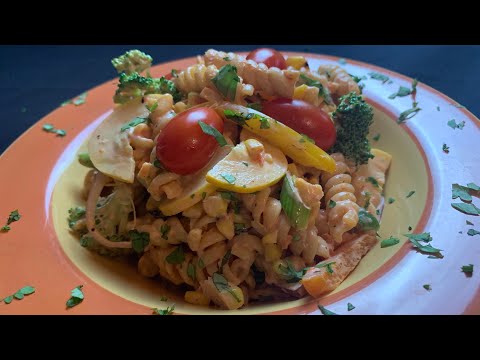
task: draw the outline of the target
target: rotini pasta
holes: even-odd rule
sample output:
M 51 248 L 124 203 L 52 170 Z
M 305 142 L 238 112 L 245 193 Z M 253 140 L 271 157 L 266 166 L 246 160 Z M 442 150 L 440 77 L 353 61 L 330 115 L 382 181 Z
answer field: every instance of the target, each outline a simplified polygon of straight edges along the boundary
M 89 144 L 91 167 L 84 180 L 83 194 L 86 199 L 86 209 L 68 224 L 81 238 L 82 245 L 103 255 L 118 256 L 134 255 L 138 262 L 138 272 L 145 277 L 159 277 L 185 290 L 184 300 L 196 306 L 213 306 L 233 310 L 262 301 L 290 299 L 307 295 L 319 296 L 336 288 L 346 277 L 375 243 L 373 232 L 362 229 L 363 207 L 380 220 L 383 191 L 391 155 L 373 148 L 370 161 L 357 164 L 351 155 L 334 152 L 336 124 L 346 125 L 333 112 L 345 111 L 345 103 L 338 98 L 345 94 L 362 106 L 370 107 L 360 98 L 354 98 L 359 92 L 358 86 L 342 68 L 330 65 L 321 66 L 318 72 L 309 70 L 307 59 L 301 57 L 277 58 L 276 67 L 233 54 L 209 49 L 198 63 L 178 72 L 172 71 L 172 79 L 144 77 L 133 68 L 142 61 L 131 62 L 132 83 L 122 75 L 121 91 L 115 96 L 117 102 L 130 101 L 117 107 Z M 280 111 L 277 119 L 269 113 L 267 103 L 270 107 L 288 104 L 290 111 Z M 313 133 L 317 115 L 321 120 L 326 134 Z M 287 113 L 296 114 L 290 121 L 279 118 Z

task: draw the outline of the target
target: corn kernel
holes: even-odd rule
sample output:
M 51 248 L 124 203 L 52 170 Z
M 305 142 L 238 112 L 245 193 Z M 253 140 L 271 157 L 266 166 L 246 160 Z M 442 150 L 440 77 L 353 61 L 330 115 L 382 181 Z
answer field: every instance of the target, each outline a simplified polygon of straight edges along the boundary
M 271 263 L 280 259 L 282 255 L 282 251 L 280 246 L 277 244 L 264 244 L 264 248 L 265 252 L 264 256 L 266 261 Z
M 306 60 L 303 56 L 289 56 L 288 58 L 287 56 L 286 63 L 287 67 L 291 66 L 297 70 L 299 70 L 303 67 L 308 67 L 308 64 Z
M 250 157 L 253 158 L 258 158 L 260 157 L 262 152 L 264 152 L 264 147 L 262 143 L 257 140 L 253 139 L 248 139 L 244 142 Z
M 264 245 L 269 244 L 276 244 L 277 242 L 278 230 L 276 230 L 267 234 L 262 238 L 262 242 Z
M 186 302 L 196 305 L 208 306 L 211 300 L 202 293 L 198 291 L 187 291 L 184 297 Z
M 293 99 L 303 99 L 304 97 L 305 92 L 307 89 L 307 85 L 303 85 L 296 87 L 294 90 Z

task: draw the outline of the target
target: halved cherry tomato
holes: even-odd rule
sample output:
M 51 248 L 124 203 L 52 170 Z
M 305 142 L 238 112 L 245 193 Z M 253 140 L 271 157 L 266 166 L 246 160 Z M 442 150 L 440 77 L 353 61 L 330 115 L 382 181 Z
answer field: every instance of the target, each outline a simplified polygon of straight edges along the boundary
M 204 167 L 209 161 L 214 154 L 219 145 L 214 137 L 203 132 L 198 121 L 201 121 L 215 128 L 221 133 L 223 133 L 223 120 L 213 109 L 201 107 L 182 112 L 171 120 L 160 133 L 157 139 L 156 153 L 158 159 L 166 169 L 173 172 L 181 175 L 185 175 L 193 173 Z
M 262 104 L 262 112 L 298 132 L 306 135 L 315 141 L 316 145 L 325 151 L 332 147 L 336 139 L 336 129 L 328 114 L 319 108 L 312 105 L 304 101 L 285 98 L 279 98 L 274 100 L 266 102 Z
M 287 68 L 285 59 L 282 54 L 274 49 L 268 48 L 260 48 L 252 51 L 248 54 L 247 59 L 252 60 L 258 63 L 264 63 L 268 67 L 276 67 L 282 70 Z

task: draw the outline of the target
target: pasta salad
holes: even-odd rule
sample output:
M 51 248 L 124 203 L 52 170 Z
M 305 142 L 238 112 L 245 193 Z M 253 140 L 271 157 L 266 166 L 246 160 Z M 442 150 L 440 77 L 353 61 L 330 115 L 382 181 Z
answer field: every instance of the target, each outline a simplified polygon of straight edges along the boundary
M 388 153 L 370 146 L 367 136 L 373 120 L 373 109 L 363 98 L 355 78 L 337 65 L 323 65 L 313 70 L 302 56 L 284 56 L 276 50 L 263 48 L 252 51 L 247 57 L 210 49 L 193 65 L 159 78 L 152 77 L 149 71 L 153 58 L 138 50 L 131 50 L 111 62 L 119 74 L 119 84 L 113 99 L 116 105 L 112 113 L 95 129 L 88 142 L 88 152 L 79 154 L 79 163 L 90 168 L 85 178 L 83 192 L 86 205 L 69 209 L 69 227 L 79 236 L 81 246 L 105 256 L 135 258 L 141 275 L 160 279 L 179 286 L 187 303 L 233 310 L 261 301 L 275 301 L 309 296 L 319 297 L 337 288 L 375 244 L 383 203 L 382 193 L 391 159 Z

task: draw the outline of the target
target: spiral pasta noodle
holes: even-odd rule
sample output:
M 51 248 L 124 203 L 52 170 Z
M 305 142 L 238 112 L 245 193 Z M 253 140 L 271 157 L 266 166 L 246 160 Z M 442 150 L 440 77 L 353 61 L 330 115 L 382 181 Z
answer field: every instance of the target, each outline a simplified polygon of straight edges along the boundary
M 356 203 L 355 190 L 351 183 L 351 177 L 348 173 L 349 169 L 342 154 L 338 153 L 331 154 L 336 163 L 336 170 L 332 173 L 323 173 L 322 178 L 322 182 L 325 192 L 325 201 L 327 208 L 328 223 L 330 234 L 333 238 L 337 246 L 343 242 L 343 234 L 356 226 L 358 222 L 358 215 L 359 207 Z M 330 200 L 336 204 L 332 207 L 330 205 Z
M 360 93 L 358 85 L 346 71 L 337 65 L 332 65 L 328 64 L 326 65 L 321 65 L 318 69 L 318 73 L 326 76 L 329 81 L 329 89 L 331 93 L 336 95 L 339 97 L 347 94 L 351 92 Z

